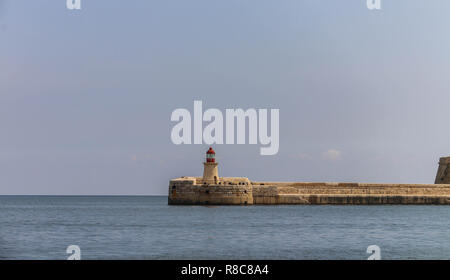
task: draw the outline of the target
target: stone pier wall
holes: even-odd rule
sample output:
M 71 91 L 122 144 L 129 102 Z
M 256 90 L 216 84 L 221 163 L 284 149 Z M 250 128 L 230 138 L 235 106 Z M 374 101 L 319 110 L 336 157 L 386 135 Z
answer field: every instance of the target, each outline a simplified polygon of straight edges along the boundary
M 435 184 L 386 184 L 352 183 L 319 183 L 297 182 L 290 183 L 280 182 L 252 182 L 253 188 L 254 204 L 351 204 L 358 205 L 381 204 L 438 204 L 443 205 L 450 204 L 450 185 L 446 184 L 437 185 Z
M 169 204 L 190 205 L 246 205 L 259 204 L 263 205 L 290 204 L 338 204 L 343 205 L 347 204 L 354 205 L 398 204 L 423 204 L 450 205 L 450 184 L 379 184 L 357 183 L 320 183 L 298 182 L 251 182 L 246 178 L 221 178 L 220 184 L 208 184 L 197 177 L 185 177 L 176 179 L 170 181 L 169 190 Z

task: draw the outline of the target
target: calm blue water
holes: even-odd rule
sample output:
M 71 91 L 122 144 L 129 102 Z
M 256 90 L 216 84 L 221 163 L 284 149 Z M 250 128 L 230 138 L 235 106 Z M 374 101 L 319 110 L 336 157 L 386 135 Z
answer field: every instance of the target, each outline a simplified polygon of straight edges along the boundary
M 0 259 L 67 259 L 66 247 L 73 244 L 80 246 L 82 259 L 295 259 L 365 259 L 370 255 L 365 252 L 368 246 L 374 244 L 380 246 L 382 259 L 450 259 L 450 206 L 228 206 L 213 207 L 193 206 L 167 206 L 167 197 L 78 197 L 44 196 L 0 196 Z

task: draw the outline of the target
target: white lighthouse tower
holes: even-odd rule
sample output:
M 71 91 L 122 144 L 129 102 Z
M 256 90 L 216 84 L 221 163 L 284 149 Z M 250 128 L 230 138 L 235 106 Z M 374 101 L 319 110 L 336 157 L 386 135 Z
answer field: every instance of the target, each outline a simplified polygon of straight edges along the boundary
M 209 184 L 218 184 L 219 179 L 218 170 L 218 164 L 215 160 L 215 151 L 214 151 L 211 146 L 208 151 L 206 153 L 206 161 L 203 163 L 204 165 L 203 182 Z

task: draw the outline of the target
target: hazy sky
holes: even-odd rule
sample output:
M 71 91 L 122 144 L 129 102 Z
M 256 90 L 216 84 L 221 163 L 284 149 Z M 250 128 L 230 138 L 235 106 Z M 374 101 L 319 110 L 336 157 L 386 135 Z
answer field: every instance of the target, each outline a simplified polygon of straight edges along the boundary
M 450 0 L 382 0 L 382 11 L 368 11 L 364 0 L 284 0 L 280 1 L 246 0 L 162 0 L 158 1 L 82 0 L 82 11 L 66 10 L 65 0 L 0 0 L 0 194 L 166 194 L 169 179 L 185 175 L 201 175 L 206 145 L 173 145 L 170 139 L 172 111 L 177 108 L 193 109 L 193 100 L 203 100 L 204 108 L 280 108 L 280 150 L 276 156 L 260 156 L 259 145 L 218 145 L 214 147 L 217 153 L 220 176 L 245 176 L 255 180 L 433 183 L 439 156 L 450 156 L 449 112 L 450 108 Z

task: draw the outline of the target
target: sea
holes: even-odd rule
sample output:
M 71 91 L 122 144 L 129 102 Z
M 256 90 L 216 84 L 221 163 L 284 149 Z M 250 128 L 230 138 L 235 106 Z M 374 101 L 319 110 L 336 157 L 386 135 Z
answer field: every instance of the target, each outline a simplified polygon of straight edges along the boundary
M 389 205 L 377 206 L 358 206 L 354 205 L 332 206 L 306 205 L 234 206 L 171 206 L 167 204 L 167 196 L 0 196 L 0 259 L 48 259 L 63 260 L 72 256 L 74 251 L 66 251 L 72 245 L 79 247 L 79 258 L 84 259 L 214 259 L 236 260 L 249 259 L 255 260 L 278 259 L 343 259 L 366 260 L 375 253 L 367 248 L 374 244 L 380 259 L 450 259 L 450 206 Z

